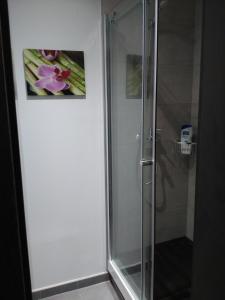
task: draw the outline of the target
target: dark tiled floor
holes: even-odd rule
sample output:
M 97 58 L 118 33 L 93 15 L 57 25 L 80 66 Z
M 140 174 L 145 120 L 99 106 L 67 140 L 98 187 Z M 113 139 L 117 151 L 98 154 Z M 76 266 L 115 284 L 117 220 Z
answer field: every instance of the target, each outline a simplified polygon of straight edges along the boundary
M 155 300 L 186 300 L 190 299 L 191 280 L 192 266 L 192 251 L 193 245 L 191 241 L 184 237 L 166 242 L 162 243 L 156 245 L 155 250 Z
M 184 237 L 178 239 L 172 240 L 162 243 L 156 245 L 155 250 L 155 300 L 190 300 L 191 284 L 192 262 L 192 253 L 193 243 L 189 240 Z M 140 294 L 141 280 L 141 272 L 136 269 L 136 272 L 126 273 L 125 276 L 138 296 Z M 149 299 L 148 295 L 146 299 Z M 148 282 L 148 279 L 145 281 Z
M 110 282 L 106 282 L 98 284 L 92 286 L 80 289 L 73 291 L 42 299 L 45 300 L 120 300 L 120 299 L 117 294 Z

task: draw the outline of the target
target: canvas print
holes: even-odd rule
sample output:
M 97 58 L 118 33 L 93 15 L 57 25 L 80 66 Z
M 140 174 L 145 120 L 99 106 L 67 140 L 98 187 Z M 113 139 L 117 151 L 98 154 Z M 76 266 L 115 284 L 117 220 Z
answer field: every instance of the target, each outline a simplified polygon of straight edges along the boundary
M 86 94 L 85 74 L 84 57 L 84 52 L 82 51 L 46 50 L 48 49 L 25 49 L 23 52 L 25 76 L 27 93 L 28 96 L 38 98 L 43 97 L 59 97 L 63 98 L 67 97 L 76 98 L 85 98 Z
M 138 55 L 129 55 L 131 54 L 127 55 L 127 61 L 126 66 L 127 64 L 126 79 L 126 94 L 127 98 L 136 99 L 140 99 L 142 96 L 142 56 Z

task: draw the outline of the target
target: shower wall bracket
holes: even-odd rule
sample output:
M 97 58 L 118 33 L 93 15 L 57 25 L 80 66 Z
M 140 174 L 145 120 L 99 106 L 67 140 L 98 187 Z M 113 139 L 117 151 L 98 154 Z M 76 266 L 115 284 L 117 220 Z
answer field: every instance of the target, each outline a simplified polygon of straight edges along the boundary
M 185 156 L 191 156 L 195 151 L 196 146 L 197 148 L 197 144 L 196 142 L 188 143 L 177 140 L 174 141 L 175 147 L 175 152 Z M 182 146 L 186 146 L 190 147 L 190 152 L 189 154 L 183 153 L 182 152 Z

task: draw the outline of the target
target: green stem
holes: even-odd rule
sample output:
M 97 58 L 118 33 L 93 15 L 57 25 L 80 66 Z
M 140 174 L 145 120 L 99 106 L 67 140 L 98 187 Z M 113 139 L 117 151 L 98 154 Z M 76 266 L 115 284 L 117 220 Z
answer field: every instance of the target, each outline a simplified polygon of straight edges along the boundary
M 60 63 L 69 69 L 70 69 L 82 79 L 84 80 L 85 78 L 84 69 L 83 69 L 76 63 L 71 60 L 68 60 L 68 57 L 64 54 L 63 53 L 59 55 L 57 59 Z
M 86 90 L 85 86 L 84 86 L 79 82 L 71 76 L 68 78 L 68 81 L 78 88 L 83 92 L 84 92 L 85 94 Z
M 85 89 L 85 81 L 83 80 L 77 75 L 72 71 L 71 70 L 71 75 L 70 76 L 74 81 L 79 82 Z
M 76 66 L 76 68 L 80 71 L 84 73 L 84 69 L 76 62 L 69 57 L 68 55 L 63 52 L 61 52 L 61 57 L 62 57 L 66 60 L 67 60 L 69 64 Z
M 68 80 L 65 81 L 71 86 L 69 88 L 70 92 L 71 92 L 75 95 L 79 96 L 83 96 L 86 94 L 82 91 L 72 83 Z
M 33 54 L 33 55 L 37 56 L 40 60 L 43 60 L 41 61 L 48 65 L 52 65 L 52 62 L 51 62 L 43 57 L 43 56 L 38 50 L 34 49 L 30 49 L 30 50 Z
M 24 52 L 24 57 L 28 60 L 35 64 L 35 65 L 39 66 L 43 64 L 43 61 L 37 57 L 37 56 L 33 54 L 31 50 L 27 49 L 25 49 Z

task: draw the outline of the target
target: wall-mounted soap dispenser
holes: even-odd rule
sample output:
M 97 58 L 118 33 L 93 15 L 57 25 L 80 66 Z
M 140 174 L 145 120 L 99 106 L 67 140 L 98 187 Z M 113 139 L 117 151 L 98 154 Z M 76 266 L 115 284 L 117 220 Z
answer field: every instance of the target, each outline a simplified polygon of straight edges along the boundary
M 196 148 L 197 144 L 196 142 L 193 142 L 193 128 L 191 124 L 186 124 L 182 126 L 180 132 L 180 137 L 174 141 L 175 143 L 175 153 L 180 154 L 186 156 L 191 156 L 195 151 L 196 150 L 192 148 Z
M 181 135 L 180 140 L 181 144 L 181 154 L 187 155 L 191 155 L 192 149 L 192 136 L 193 134 L 192 125 L 188 124 L 189 125 L 183 125 L 181 128 Z

